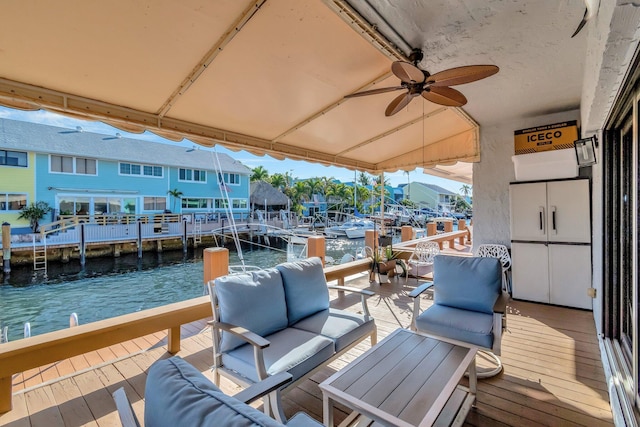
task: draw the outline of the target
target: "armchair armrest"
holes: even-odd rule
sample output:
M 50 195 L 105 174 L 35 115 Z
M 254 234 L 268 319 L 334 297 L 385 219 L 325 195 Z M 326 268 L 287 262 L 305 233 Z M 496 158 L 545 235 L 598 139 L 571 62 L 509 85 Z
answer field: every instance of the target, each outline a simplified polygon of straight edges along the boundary
M 286 372 L 283 372 L 270 376 L 259 382 L 254 384 L 234 395 L 235 398 L 246 404 L 248 404 L 268 394 L 281 388 L 292 381 L 292 375 Z
M 416 320 L 420 313 L 420 298 L 417 298 L 428 289 L 433 286 L 433 282 L 425 282 L 425 283 L 415 288 L 409 295 L 413 300 L 413 306 L 412 317 L 410 327 L 410 329 L 414 331 L 417 330 L 416 325 Z
M 242 339 L 253 346 L 258 348 L 263 349 L 269 346 L 270 342 L 264 338 L 242 327 L 227 323 L 216 321 L 209 321 L 208 324 L 215 328 L 231 333 L 236 336 Z
M 409 293 L 409 297 L 413 298 L 417 297 L 423 293 L 428 289 L 433 286 L 433 282 L 426 282 L 421 285 L 417 287 L 411 292 Z
M 368 307 L 367 301 L 366 300 L 366 296 L 372 296 L 376 294 L 373 292 L 368 290 L 351 287 L 330 285 L 326 285 L 328 289 L 342 291 L 346 291 L 354 293 L 357 293 L 361 295 L 361 302 L 363 309 L 363 314 L 370 317 L 370 313 Z
M 123 387 L 121 387 L 113 392 L 112 395 L 115 402 L 121 423 L 123 427 L 140 427 L 140 423 L 134 413 L 130 403 Z
M 509 301 L 510 297 L 509 293 L 505 291 L 502 291 L 501 295 L 497 298 L 496 302 L 494 303 L 493 312 L 496 313 L 504 314 L 506 310 L 506 305 Z

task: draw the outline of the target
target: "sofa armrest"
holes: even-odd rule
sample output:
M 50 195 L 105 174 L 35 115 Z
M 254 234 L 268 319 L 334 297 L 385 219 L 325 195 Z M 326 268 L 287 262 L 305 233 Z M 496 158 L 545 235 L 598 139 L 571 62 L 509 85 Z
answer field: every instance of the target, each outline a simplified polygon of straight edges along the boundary
M 510 296 L 507 291 L 502 291 L 500 296 L 499 296 L 494 304 L 493 311 L 495 313 L 499 313 L 504 314 L 506 310 L 506 304 L 508 303 Z
M 216 321 L 209 321 L 208 324 L 215 328 L 231 333 L 236 336 L 242 339 L 253 346 L 258 348 L 263 349 L 269 346 L 270 342 L 264 338 L 242 327 L 227 323 Z
M 270 342 L 264 338 L 242 327 L 227 323 L 216 321 L 209 321 L 208 324 L 215 328 L 231 333 L 247 342 L 253 346 L 254 357 L 254 361 L 258 377 L 262 380 L 266 379 L 268 376 L 264 359 L 263 350 L 270 345 Z M 219 356 L 215 353 L 214 359 Z
M 361 302 L 363 310 L 363 314 L 370 317 L 370 313 L 368 307 L 366 299 L 367 296 L 372 296 L 376 294 L 371 291 L 363 289 L 352 287 L 343 286 L 327 285 L 327 288 L 331 290 L 346 291 L 354 293 L 357 293 L 361 295 Z
M 345 286 L 327 285 L 328 289 L 336 290 L 341 291 L 346 291 L 354 293 L 358 293 L 367 296 L 371 296 L 375 295 L 375 293 L 371 291 L 364 289 L 360 289 L 358 288 Z
M 274 391 L 278 390 L 292 381 L 292 375 L 286 372 L 282 372 L 268 377 L 260 382 L 252 384 L 252 385 L 236 394 L 233 397 L 246 404 L 252 403 L 256 400 L 265 396 Z

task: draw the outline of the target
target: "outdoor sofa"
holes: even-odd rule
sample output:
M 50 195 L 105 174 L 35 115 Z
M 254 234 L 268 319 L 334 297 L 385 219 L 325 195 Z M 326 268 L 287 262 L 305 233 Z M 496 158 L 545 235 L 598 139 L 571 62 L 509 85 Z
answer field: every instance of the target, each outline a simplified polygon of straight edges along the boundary
M 280 372 L 290 373 L 293 381 L 282 390 L 292 388 L 299 382 L 344 353 L 369 336 L 373 346 L 377 339 L 376 325 L 368 310 L 366 296 L 374 295 L 370 291 L 340 286 L 328 286 L 320 258 L 310 258 L 302 261 L 288 262 L 266 270 L 223 276 L 209 284 L 213 310 L 212 326 L 214 361 L 214 381 L 217 385 L 221 374 L 242 386 L 248 386 Z M 329 289 L 359 293 L 361 297 L 362 313 L 330 308 Z M 283 414 L 273 414 L 277 418 L 281 418 Z

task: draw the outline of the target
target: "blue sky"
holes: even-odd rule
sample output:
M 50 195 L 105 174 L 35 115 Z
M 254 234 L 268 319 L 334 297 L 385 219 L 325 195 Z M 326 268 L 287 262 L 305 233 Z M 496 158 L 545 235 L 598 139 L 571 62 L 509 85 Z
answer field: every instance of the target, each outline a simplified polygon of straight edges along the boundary
M 325 166 L 304 161 L 286 160 L 278 160 L 268 156 L 257 156 L 243 151 L 235 152 L 217 145 L 216 151 L 230 155 L 252 169 L 261 165 L 271 174 L 289 172 L 293 177 L 302 179 L 322 176 L 331 177 L 344 181 L 354 181 L 354 172 L 344 168 Z M 196 145 L 186 139 L 180 143 L 169 141 L 152 133 L 134 134 L 122 131 L 104 123 L 80 120 L 42 110 L 36 111 L 23 111 L 0 107 L 0 118 L 24 121 L 73 129 L 80 125 L 85 131 L 109 135 L 114 135 L 118 133 L 125 137 L 152 141 L 162 143 L 177 144 L 189 147 Z M 394 187 L 409 180 L 438 185 L 455 193 L 459 193 L 462 183 L 425 174 L 419 168 L 409 172 L 409 177 L 405 172 L 385 173 L 385 176 Z

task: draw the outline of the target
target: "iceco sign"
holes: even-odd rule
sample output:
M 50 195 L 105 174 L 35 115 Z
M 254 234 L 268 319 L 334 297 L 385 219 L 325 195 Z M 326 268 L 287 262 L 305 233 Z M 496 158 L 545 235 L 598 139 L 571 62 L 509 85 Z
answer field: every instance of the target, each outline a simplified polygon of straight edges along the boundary
M 559 123 L 514 131 L 515 154 L 525 154 L 543 151 L 573 148 L 574 141 L 578 139 L 577 121 L 569 121 Z

